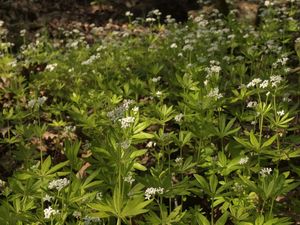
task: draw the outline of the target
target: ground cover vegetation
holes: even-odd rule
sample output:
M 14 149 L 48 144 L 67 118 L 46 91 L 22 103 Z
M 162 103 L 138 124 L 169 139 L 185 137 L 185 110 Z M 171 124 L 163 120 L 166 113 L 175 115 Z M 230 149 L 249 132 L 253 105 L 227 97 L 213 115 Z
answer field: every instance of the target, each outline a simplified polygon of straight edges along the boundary
M 142 225 L 196 224 L 203 225 L 281 225 L 296 224 L 300 215 L 299 166 L 300 147 L 299 110 L 299 60 L 300 56 L 299 13 L 299 3 L 292 1 L 278 5 L 266 0 L 260 12 L 260 21 L 256 26 L 240 21 L 234 9 L 226 17 L 213 10 L 209 15 L 201 14 L 196 15 L 183 24 L 177 23 L 169 15 L 164 19 L 158 10 L 152 10 L 145 19 L 136 19 L 131 12 L 126 12 L 129 23 L 121 29 L 109 31 L 97 26 L 92 27 L 92 36 L 106 31 L 102 38 L 94 38 L 91 44 L 79 30 L 59 30 L 57 39 L 50 39 L 46 32 L 36 35 L 35 40 L 28 40 L 25 29 L 20 34 L 23 43 L 17 52 L 12 52 L 13 44 L 7 41 L 6 23 L 1 21 L 0 68 L 0 131 L 1 171 L 0 194 L 0 224 L 11 225 L 54 225 L 119 224 Z

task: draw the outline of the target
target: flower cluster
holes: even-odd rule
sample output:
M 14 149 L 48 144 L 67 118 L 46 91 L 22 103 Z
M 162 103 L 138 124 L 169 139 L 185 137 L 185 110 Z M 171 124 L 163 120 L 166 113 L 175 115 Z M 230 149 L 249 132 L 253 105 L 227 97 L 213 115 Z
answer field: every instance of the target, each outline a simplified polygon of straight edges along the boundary
M 174 119 L 175 119 L 176 122 L 181 122 L 182 119 L 184 115 L 181 113 L 177 115 L 176 115 Z
M 47 194 L 43 197 L 43 201 L 45 202 L 46 201 L 51 202 L 52 199 L 53 201 L 54 197 Z
M 288 60 L 288 58 L 287 57 L 283 57 L 279 59 L 274 63 L 272 64 L 273 68 L 277 68 L 280 63 L 282 66 L 286 65 L 286 64 Z
M 160 187 L 156 188 L 152 187 L 148 188 L 147 188 L 145 192 L 145 198 L 146 200 L 150 200 L 151 198 L 152 197 L 156 195 L 156 194 L 160 194 L 160 195 L 164 193 L 164 188 Z
M 128 174 L 125 178 L 124 176 L 124 181 L 130 184 L 130 185 L 136 180 L 133 178 L 133 174 L 131 172 L 129 173 Z
M 134 101 L 132 100 L 127 100 L 125 99 L 121 105 L 117 107 L 113 110 L 107 113 L 107 116 L 114 122 L 115 122 L 122 118 L 124 114 L 125 111 L 129 109 L 130 105 L 134 103 Z
M 41 106 L 46 102 L 47 98 L 46 96 L 41 96 L 43 97 L 39 97 L 37 100 L 33 99 L 29 101 L 28 102 L 27 106 L 30 108 L 32 108 L 36 105 L 40 107 Z
M 51 181 L 48 186 L 48 187 L 50 190 L 55 189 L 59 191 L 65 187 L 69 185 L 70 181 L 66 178 L 62 178 L 64 179 L 59 179 Z
M 251 82 L 247 84 L 247 88 L 254 87 L 263 81 L 259 78 L 256 78 L 251 81 Z
M 262 168 L 259 173 L 260 173 L 261 176 L 264 177 L 268 175 L 271 175 L 269 174 L 273 171 L 272 170 L 271 168 Z
M 209 92 L 207 96 L 213 98 L 219 99 L 223 97 L 224 96 L 220 93 L 219 92 L 219 88 L 217 87 L 215 88 L 214 88 Z
M 214 74 L 218 74 L 221 70 L 221 67 L 219 65 L 220 63 L 218 61 L 212 60 L 210 62 L 210 67 L 206 68 L 205 67 L 205 72 L 206 70 L 207 74 L 206 78 L 212 77 Z
M 54 209 L 50 206 L 48 208 L 44 209 L 44 217 L 45 219 L 49 219 L 50 217 L 59 213 L 59 211 Z
M 255 101 L 250 101 L 249 103 L 248 101 L 247 108 L 255 108 L 256 107 L 258 103 Z
M 149 141 L 146 146 L 148 148 L 152 148 L 156 146 L 157 144 L 155 142 L 151 141 Z
M 248 160 L 249 162 L 249 157 L 246 156 L 246 157 L 240 159 L 239 164 L 242 165 L 247 164 Z
M 135 118 L 130 116 L 128 117 L 127 117 L 119 119 L 119 121 L 121 124 L 121 128 L 125 129 L 126 128 L 130 127 L 130 126 L 133 122 L 134 124 Z
M 98 53 L 95 55 L 90 56 L 90 58 L 85 61 L 84 61 L 80 64 L 85 65 L 89 65 L 93 63 L 95 61 L 100 58 L 100 54 Z
M 50 71 L 50 72 L 54 70 L 57 66 L 57 63 L 53 63 L 55 64 L 48 64 L 45 68 L 46 71 Z

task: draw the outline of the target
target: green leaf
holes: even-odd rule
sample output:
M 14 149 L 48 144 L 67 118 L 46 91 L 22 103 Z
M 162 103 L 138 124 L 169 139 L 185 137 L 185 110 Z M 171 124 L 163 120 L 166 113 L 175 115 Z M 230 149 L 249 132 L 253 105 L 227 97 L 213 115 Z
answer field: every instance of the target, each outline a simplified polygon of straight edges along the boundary
M 51 165 L 51 156 L 48 156 L 44 161 L 41 166 L 41 172 L 43 175 L 46 174 L 49 169 Z
M 229 214 L 227 211 L 217 220 L 215 225 L 225 225 L 229 216 Z
M 47 175 L 53 174 L 54 173 L 64 167 L 69 163 L 69 160 L 66 161 L 61 163 L 60 163 L 51 168 L 46 174 Z
M 148 212 L 148 209 L 144 209 L 146 206 L 150 204 L 153 200 L 145 201 L 143 196 L 139 196 L 132 199 L 128 200 L 125 206 L 122 211 L 121 215 L 124 219 L 126 217 L 130 217 L 134 216 Z
M 276 134 L 270 138 L 265 142 L 263 143 L 262 148 L 270 146 L 276 139 L 277 138 L 277 134 Z
M 218 184 L 218 179 L 216 175 L 214 174 L 212 174 L 209 179 L 210 190 L 213 194 L 216 193 L 217 186 Z
M 260 149 L 260 145 L 253 132 L 252 130 L 250 133 L 250 142 L 252 145 L 253 146 L 254 146 L 256 150 L 259 150 Z
M 147 133 L 143 132 L 142 132 L 135 134 L 131 137 L 134 139 L 150 139 L 154 137 L 154 135 L 152 134 Z
M 198 225 L 211 225 L 208 219 L 203 215 L 199 213 L 197 215 L 197 219 Z
M 134 134 L 138 134 L 139 133 L 145 129 L 150 125 L 150 122 L 149 121 L 145 121 L 145 122 L 140 123 L 136 126 L 133 128 L 133 130 Z
M 133 165 L 134 168 L 141 171 L 145 171 L 148 169 L 146 167 L 137 162 L 136 161 Z
M 205 178 L 197 174 L 194 174 L 194 176 L 198 182 L 205 192 L 210 193 L 210 190 L 208 182 L 205 180 Z
M 131 159 L 133 159 L 143 155 L 148 151 L 147 149 L 143 149 L 141 150 L 133 151 L 130 156 Z

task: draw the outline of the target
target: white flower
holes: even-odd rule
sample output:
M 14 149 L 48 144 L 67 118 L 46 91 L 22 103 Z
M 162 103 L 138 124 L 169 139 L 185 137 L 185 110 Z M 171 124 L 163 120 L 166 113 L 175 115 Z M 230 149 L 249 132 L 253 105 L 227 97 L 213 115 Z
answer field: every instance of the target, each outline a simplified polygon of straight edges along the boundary
M 282 111 L 277 111 L 277 115 L 280 116 L 284 116 L 285 114 L 284 110 L 280 110 Z
M 45 69 L 46 70 L 50 71 L 50 72 L 54 70 L 57 66 L 57 63 L 53 63 L 55 64 L 48 64 Z
M 131 141 L 130 140 L 126 140 L 120 143 L 121 148 L 125 150 L 129 148 L 131 144 Z
M 33 99 L 29 101 L 27 105 L 29 108 L 33 108 L 36 102 L 37 101 Z
M 132 108 L 132 110 L 134 113 L 135 114 L 139 111 L 139 107 L 137 106 L 136 106 Z
M 55 215 L 59 213 L 59 211 L 54 209 L 53 210 L 51 206 L 47 207 L 49 208 L 44 209 L 44 217 L 45 219 L 49 219 L 52 215 Z
M 219 99 L 223 97 L 223 95 L 219 93 L 219 88 L 217 87 L 213 89 L 208 93 L 208 95 L 206 96 L 213 98 L 215 98 Z
M 152 78 L 152 82 L 156 83 L 157 82 L 161 80 L 161 76 L 156 77 Z
M 133 177 L 132 173 L 128 173 L 128 174 L 125 178 L 124 176 L 124 181 L 129 183 L 131 186 L 132 184 L 135 180 Z
M 55 189 L 59 191 L 68 185 L 69 185 L 70 181 L 66 178 L 62 178 L 64 179 L 59 179 L 51 181 L 48 186 L 48 187 L 50 190 Z
M 157 16 L 160 16 L 161 15 L 161 11 L 160 13 L 159 9 L 156 9 L 152 11 L 149 13 Z
M 181 165 L 183 161 L 183 158 L 181 157 L 177 157 L 175 160 L 176 164 Z
M 43 96 L 41 97 L 39 97 L 36 102 L 39 106 L 42 106 L 45 102 L 47 99 L 47 97 Z
M 279 83 L 280 83 L 284 80 L 283 79 L 282 77 L 278 75 L 275 75 L 270 77 L 271 86 L 273 87 L 277 87 Z
M 148 23 L 152 22 L 155 22 L 157 20 L 155 18 L 149 17 L 147 19 L 146 17 L 146 22 L 150 22 Z
M 134 16 L 132 15 L 134 14 L 129 11 L 126 11 L 125 16 L 130 17 Z
M 264 177 L 268 175 L 271 175 L 269 174 L 273 171 L 272 170 L 271 168 L 262 168 L 259 173 L 260 173 L 262 177 Z
M 269 82 L 268 80 L 264 80 L 259 86 L 261 88 L 266 88 L 268 86 Z
M 0 179 L 0 188 L 4 187 L 6 182 Z
M 174 49 L 178 47 L 176 43 L 172 43 L 170 46 L 170 48 Z
M 54 199 L 54 197 L 47 194 L 43 197 L 43 201 L 45 201 L 52 202 L 50 201 Z
M 81 212 L 77 211 L 74 211 L 72 215 L 76 218 L 79 219 L 81 216 Z
M 253 79 L 250 83 L 247 84 L 247 88 L 256 86 L 258 84 L 262 82 L 263 81 L 259 78 L 257 78 Z
M 246 156 L 246 157 L 240 159 L 239 164 L 242 165 L 246 164 L 248 162 L 249 158 L 249 157 Z
M 157 91 L 156 94 L 157 97 L 161 97 L 162 96 L 162 92 L 161 91 Z
M 23 28 L 20 32 L 20 36 L 22 37 L 25 36 L 26 32 L 25 28 L 24 30 Z
M 147 148 L 151 148 L 156 146 L 156 143 L 152 141 L 149 141 L 146 146 Z
M 175 119 L 176 122 L 181 122 L 182 119 L 184 115 L 181 113 L 177 115 L 176 115 L 174 119 Z
M 121 128 L 126 128 L 130 127 L 130 126 L 135 120 L 135 118 L 133 117 L 129 117 L 131 116 L 127 117 L 119 119 L 119 120 L 121 123 Z
M 1 28 L 4 24 L 4 21 L 0 20 L 0 26 Z
M 96 197 L 96 198 L 98 201 L 102 201 L 103 196 L 102 192 L 97 192 Z
M 255 108 L 256 107 L 258 103 L 255 101 L 250 101 L 249 103 L 248 101 L 247 108 Z
M 152 187 L 148 188 L 147 188 L 145 192 L 145 198 L 146 200 L 150 200 L 151 198 L 152 197 L 156 195 L 157 194 L 163 194 L 164 192 L 164 188 L 160 187 L 156 188 Z

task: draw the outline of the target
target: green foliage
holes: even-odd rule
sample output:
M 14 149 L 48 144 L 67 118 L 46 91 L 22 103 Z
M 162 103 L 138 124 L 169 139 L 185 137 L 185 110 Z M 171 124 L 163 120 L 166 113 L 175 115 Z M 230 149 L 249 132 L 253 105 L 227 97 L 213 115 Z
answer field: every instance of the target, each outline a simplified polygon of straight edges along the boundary
M 289 4 L 285 11 L 276 5 L 265 7 L 260 26 L 255 28 L 239 21 L 232 12 L 225 19 L 200 15 L 183 25 L 169 21 L 164 25 L 157 21 L 160 12 L 152 11 L 152 17 L 139 22 L 130 20 L 128 27 L 121 31 L 110 31 L 102 38 L 95 37 L 94 44 L 87 44 L 79 31 L 63 31 L 60 44 L 44 36 L 29 44 L 24 36 L 24 46 L 15 55 L 11 54 L 10 44 L 5 41 L 4 32 L 0 32 L 0 144 L 2 177 L 0 181 L 0 224 L 16 225 L 35 224 L 43 225 L 128 224 L 182 225 L 186 224 L 215 225 L 235 224 L 240 225 L 280 225 L 291 224 L 296 221 L 291 212 L 299 213 L 300 202 L 293 197 L 299 195 L 299 117 L 299 91 L 289 67 L 299 66 L 293 60 L 299 56 L 298 44 L 291 43 L 300 28 L 292 19 L 300 9 L 294 4 Z

